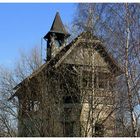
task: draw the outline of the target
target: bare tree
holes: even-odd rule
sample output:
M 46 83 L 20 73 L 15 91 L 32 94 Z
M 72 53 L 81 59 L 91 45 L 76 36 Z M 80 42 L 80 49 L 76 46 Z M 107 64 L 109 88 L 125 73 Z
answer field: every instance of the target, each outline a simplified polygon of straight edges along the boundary
M 20 82 L 24 79 L 30 74 L 34 71 L 41 65 L 42 61 L 40 56 L 40 52 L 39 48 L 33 48 L 28 54 L 22 51 L 22 52 L 19 57 L 20 57 L 16 63 L 14 68 L 13 70 L 11 69 L 5 68 L 2 66 L 1 65 L 0 74 L 0 114 L 0 127 L 1 131 L 0 135 L 3 136 L 17 136 L 18 116 L 19 104 L 17 99 L 9 100 L 7 99 L 11 96 L 14 95 L 14 91 L 13 88 Z
M 118 101 L 123 105 L 120 105 L 120 112 L 118 113 L 122 112 L 122 117 L 123 115 L 124 119 L 118 120 L 121 122 L 123 129 L 124 127 L 126 132 L 127 131 L 129 136 L 137 136 L 138 130 L 139 114 L 140 114 L 139 110 L 137 106 L 139 106 L 139 84 L 140 80 L 139 73 L 140 73 L 139 68 L 139 43 L 140 45 L 139 38 L 140 29 L 139 18 L 140 20 L 139 13 L 140 6 L 139 4 L 135 4 L 131 3 L 133 4 L 78 4 L 77 8 L 79 9 L 77 11 L 79 16 L 76 16 L 74 20 L 74 25 L 77 26 L 78 30 L 81 29 L 82 31 L 88 29 L 84 26 L 92 27 L 92 32 L 93 30 L 94 35 L 101 37 L 106 45 L 108 51 L 112 52 L 114 56 L 118 61 L 120 63 L 124 66 L 124 71 L 125 69 L 124 75 L 119 78 L 119 81 L 121 81 L 122 85 L 118 84 L 118 88 L 119 92 Z M 91 25 L 87 24 L 88 19 L 92 20 L 90 21 Z M 90 15 L 90 14 L 91 12 L 92 11 L 92 19 Z M 127 128 L 131 126 L 131 130 Z M 123 100 L 123 102 L 121 102 L 121 97 Z M 123 123 L 121 120 L 124 120 Z

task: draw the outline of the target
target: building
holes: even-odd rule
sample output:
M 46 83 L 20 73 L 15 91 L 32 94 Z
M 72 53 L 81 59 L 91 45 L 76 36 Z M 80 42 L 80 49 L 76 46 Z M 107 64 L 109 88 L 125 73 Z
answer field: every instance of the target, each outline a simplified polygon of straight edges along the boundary
M 118 76 L 122 74 L 122 70 L 121 68 L 107 51 L 103 43 L 97 37 L 93 35 L 89 32 L 84 32 L 74 39 L 71 43 L 67 44 L 67 39 L 70 35 L 66 30 L 64 26 L 58 13 L 57 13 L 53 22 L 52 26 L 50 30 L 43 38 L 47 41 L 47 54 L 46 62 L 42 66 L 14 88 L 16 91 L 14 95 L 10 98 L 18 97 L 19 103 L 19 115 L 18 132 L 19 136 L 42 136 L 51 137 L 60 136 L 73 137 L 73 136 L 77 137 L 84 136 L 82 137 L 103 136 L 115 136 L 115 115 L 116 103 L 115 103 L 117 92 L 115 89 L 115 81 Z

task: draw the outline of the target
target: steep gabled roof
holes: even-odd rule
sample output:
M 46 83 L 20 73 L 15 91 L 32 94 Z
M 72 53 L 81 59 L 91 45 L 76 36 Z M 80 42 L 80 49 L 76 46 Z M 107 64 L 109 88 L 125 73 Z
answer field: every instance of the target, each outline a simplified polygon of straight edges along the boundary
M 95 36 L 91 36 L 91 38 L 89 38 L 88 37 L 89 33 L 85 32 L 82 33 L 77 37 L 69 44 L 61 49 L 56 55 L 56 56 L 45 63 L 41 66 L 29 76 L 15 87 L 14 89 L 16 90 L 22 86 L 26 80 L 29 80 L 36 76 L 42 71 L 45 69 L 54 68 L 60 67 L 59 66 L 68 55 L 78 44 L 82 42 L 84 43 L 88 43 L 94 46 L 94 44 L 96 44 L 96 48 L 94 49 L 98 49 L 98 51 L 101 55 L 102 56 L 104 57 L 105 61 L 108 61 L 111 66 L 111 67 L 115 68 L 116 71 L 114 72 L 118 73 L 115 75 L 118 75 L 124 72 L 123 71 L 123 70 L 115 60 L 111 54 L 110 53 L 109 54 L 107 50 L 101 41 Z M 14 95 L 10 98 L 14 98 L 12 97 L 16 95 Z M 88 39 L 85 39 L 86 36 Z
M 14 90 L 15 90 L 26 80 L 30 79 L 35 76 L 39 73 L 44 69 L 46 68 L 55 66 L 55 63 L 56 65 L 58 61 L 61 60 L 62 56 L 64 56 L 64 55 L 73 45 L 78 39 L 81 35 L 82 36 L 83 33 L 81 34 L 77 37 L 70 43 L 69 44 L 62 48 L 61 49 L 55 56 L 56 57 L 54 57 L 45 63 L 36 70 L 29 76 L 20 83 L 15 87 L 14 86 Z
M 57 12 L 52 25 L 50 30 L 44 37 L 44 38 L 48 38 L 48 35 L 51 33 L 57 33 L 65 35 L 67 37 L 71 35 L 66 31 L 66 30 L 64 26 L 60 17 L 59 12 Z

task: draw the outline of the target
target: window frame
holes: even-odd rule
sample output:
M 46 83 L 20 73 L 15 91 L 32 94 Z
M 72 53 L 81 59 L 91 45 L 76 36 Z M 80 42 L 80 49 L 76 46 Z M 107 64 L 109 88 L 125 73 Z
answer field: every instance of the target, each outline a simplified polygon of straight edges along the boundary
M 40 102 L 37 100 L 29 100 L 29 101 L 28 105 L 29 103 L 28 107 L 28 111 L 35 112 L 39 111 L 40 107 Z

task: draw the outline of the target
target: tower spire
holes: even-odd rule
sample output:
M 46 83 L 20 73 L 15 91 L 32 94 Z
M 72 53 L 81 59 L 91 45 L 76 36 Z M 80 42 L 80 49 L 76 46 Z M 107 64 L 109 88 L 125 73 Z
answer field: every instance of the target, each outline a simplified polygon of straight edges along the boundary
M 93 32 L 93 25 L 94 27 L 93 23 L 93 19 L 94 9 L 94 5 L 91 5 L 90 3 L 88 11 L 87 25 L 87 31 L 92 32 Z
M 54 19 L 53 23 L 50 30 L 44 37 L 45 39 L 49 39 L 48 38 L 50 34 L 51 33 L 55 33 L 64 35 L 65 38 L 69 37 L 70 35 L 66 30 L 64 26 L 60 17 L 59 12 L 57 12 Z
M 46 56 L 47 58 L 45 59 L 49 60 L 56 55 L 61 48 L 61 47 L 65 45 L 65 41 L 70 35 L 66 30 L 64 26 L 60 17 L 59 12 L 57 12 L 54 19 L 53 23 L 50 30 L 44 37 L 44 38 L 47 42 L 47 52 Z

